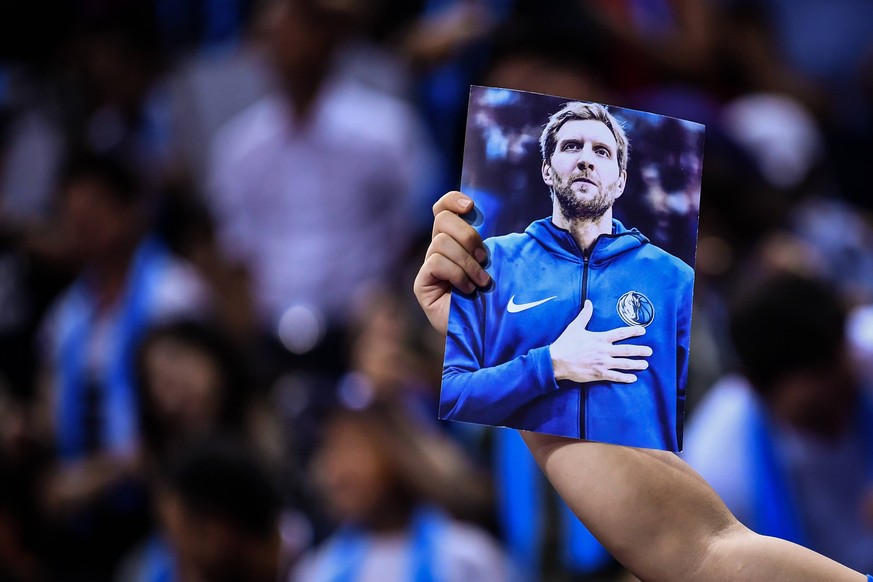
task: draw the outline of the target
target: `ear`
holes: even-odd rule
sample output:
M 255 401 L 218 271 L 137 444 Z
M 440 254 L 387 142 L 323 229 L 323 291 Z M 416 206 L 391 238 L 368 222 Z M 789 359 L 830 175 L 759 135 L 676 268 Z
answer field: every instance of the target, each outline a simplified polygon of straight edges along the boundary
M 543 160 L 541 168 L 541 172 L 543 180 L 546 185 L 550 187 L 554 186 L 553 181 L 551 175 L 551 168 L 550 164 L 547 160 Z
M 627 175 L 626 171 L 622 171 L 616 184 L 616 193 L 615 197 L 616 199 L 622 195 L 624 191 L 626 185 L 626 181 Z

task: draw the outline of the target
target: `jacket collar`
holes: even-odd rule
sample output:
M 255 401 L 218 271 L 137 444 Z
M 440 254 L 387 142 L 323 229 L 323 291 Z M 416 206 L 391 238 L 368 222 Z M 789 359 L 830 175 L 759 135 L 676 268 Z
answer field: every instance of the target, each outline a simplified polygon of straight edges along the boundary
M 619 220 L 613 219 L 612 224 L 612 233 L 598 236 L 588 253 L 591 265 L 597 265 L 607 262 L 621 254 L 640 247 L 651 241 L 636 229 L 626 229 Z M 536 240 L 551 253 L 580 262 L 584 259 L 583 253 L 568 230 L 557 227 L 549 217 L 534 222 L 524 231 Z

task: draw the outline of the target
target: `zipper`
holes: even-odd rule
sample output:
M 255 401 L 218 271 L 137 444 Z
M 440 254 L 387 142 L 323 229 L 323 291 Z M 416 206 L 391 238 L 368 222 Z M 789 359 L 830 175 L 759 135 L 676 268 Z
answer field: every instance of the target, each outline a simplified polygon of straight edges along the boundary
M 584 306 L 588 293 L 588 276 L 590 255 L 599 240 L 599 236 L 592 244 L 589 249 L 582 250 L 583 268 L 580 311 Z M 580 384 L 579 395 L 578 415 L 577 424 L 579 428 L 579 438 L 585 439 L 586 435 L 586 428 L 584 420 L 584 416 L 586 405 L 586 394 L 587 390 L 583 384 Z

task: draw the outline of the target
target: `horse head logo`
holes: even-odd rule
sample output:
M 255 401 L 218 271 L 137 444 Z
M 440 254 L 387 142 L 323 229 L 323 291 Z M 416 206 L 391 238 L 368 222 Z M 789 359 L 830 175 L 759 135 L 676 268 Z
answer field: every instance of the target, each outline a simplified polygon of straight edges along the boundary
M 648 326 L 654 319 L 655 314 L 654 307 L 650 300 L 644 295 L 636 291 L 629 291 L 618 299 L 616 307 L 618 313 L 622 320 L 628 325 Z

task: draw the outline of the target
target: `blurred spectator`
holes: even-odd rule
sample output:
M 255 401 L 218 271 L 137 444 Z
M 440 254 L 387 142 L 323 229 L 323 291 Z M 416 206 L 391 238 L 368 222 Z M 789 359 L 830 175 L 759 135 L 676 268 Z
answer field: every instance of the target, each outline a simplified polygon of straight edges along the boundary
M 119 552 L 141 532 L 142 524 L 134 518 L 145 511 L 135 484 L 138 433 L 137 402 L 134 374 L 134 354 L 137 342 L 150 325 L 175 316 L 203 313 L 207 306 L 207 291 L 191 267 L 172 256 L 158 239 L 148 235 L 147 207 L 133 175 L 109 158 L 84 157 L 71 163 L 62 182 L 62 231 L 66 237 L 68 252 L 81 263 L 81 275 L 50 309 L 42 328 L 43 400 L 60 462 L 47 480 L 45 506 L 71 537 L 61 551 L 77 565 L 68 567 L 71 573 L 82 567 L 94 580 L 106 575 Z
M 388 280 L 410 242 L 408 206 L 419 190 L 429 188 L 428 173 L 429 145 L 415 112 L 405 103 L 361 81 L 346 65 L 350 61 L 348 41 L 363 4 L 359 2 L 335 3 L 312 0 L 272 0 L 265 9 L 270 53 L 276 85 L 272 92 L 232 120 L 216 138 L 211 167 L 211 203 L 215 213 L 220 245 L 228 256 L 250 273 L 252 289 L 262 323 L 294 353 L 306 353 L 320 342 L 328 329 L 345 325 L 351 302 L 364 288 Z
M 462 459 L 436 437 L 417 429 L 395 409 L 376 403 L 366 410 L 337 412 L 326 424 L 323 441 L 316 452 L 313 464 L 314 476 L 329 512 L 342 526 L 300 563 L 293 579 L 302 582 L 336 580 L 432 580 L 455 581 L 478 580 L 508 580 L 509 574 L 505 556 L 489 536 L 474 526 L 454 520 L 443 508 L 469 514 L 477 498 L 481 499 L 475 473 L 465 472 Z
M 350 330 L 351 347 L 350 354 L 351 377 L 346 379 L 361 383 L 360 390 L 379 400 L 386 399 L 403 403 L 408 411 L 425 422 L 430 421 L 435 424 L 437 419 L 432 412 L 438 399 L 435 389 L 439 382 L 440 369 L 433 365 L 433 353 L 414 332 L 409 311 L 403 297 L 386 290 L 376 290 L 358 305 Z
M 190 581 L 231 582 L 272 582 L 286 579 L 294 549 L 286 547 L 280 531 L 282 512 L 281 498 L 271 476 L 257 461 L 248 449 L 236 443 L 219 439 L 184 448 L 167 470 L 158 491 L 158 508 L 167 537 L 154 537 L 145 548 L 139 562 L 131 561 L 117 579 L 122 582 Z
M 167 91 L 162 79 L 165 67 L 159 48 L 156 21 L 148 3 L 123 2 L 116 5 L 92 6 L 92 12 L 85 10 L 75 22 L 61 57 L 65 73 L 63 90 L 70 96 L 61 103 L 71 144 L 105 155 L 113 155 L 139 170 L 141 185 L 155 188 L 165 176 L 170 163 L 172 138 Z
M 177 321 L 153 328 L 140 345 L 137 359 L 142 437 L 143 472 L 154 493 L 160 493 L 157 506 L 166 505 L 167 490 L 166 475 L 177 464 L 180 451 L 190 451 L 188 462 L 203 463 L 201 456 L 219 458 L 225 454 L 226 470 L 236 462 L 230 453 L 237 445 L 226 451 L 220 446 L 214 450 L 209 443 L 230 440 L 244 447 L 250 463 L 267 466 L 275 477 L 285 478 L 290 460 L 282 446 L 282 433 L 272 416 L 258 399 L 236 346 L 210 325 L 193 321 Z M 199 518 L 182 516 L 178 508 L 168 513 L 164 507 L 165 520 L 157 525 L 146 541 L 130 551 L 121 565 L 119 580 L 154 580 L 176 568 L 187 541 L 179 537 L 186 526 L 179 524 Z M 191 576 L 187 566 L 172 573 L 171 579 L 180 579 L 184 572 Z M 290 497 L 292 482 L 283 485 L 285 497 Z M 167 535 L 173 540 L 173 546 L 167 544 Z M 302 546 L 308 539 L 297 543 Z
M 355 409 L 366 407 L 374 401 L 390 400 L 415 423 L 430 431 L 440 432 L 444 429 L 434 413 L 440 374 L 444 338 L 432 338 L 428 329 L 414 327 L 408 297 L 401 296 L 395 291 L 379 288 L 356 301 L 343 349 L 349 351 L 348 371 L 333 377 L 296 371 L 284 374 L 272 387 L 267 397 L 271 411 L 278 419 L 285 437 L 282 463 L 284 474 L 292 488 L 299 484 L 299 469 L 309 464 L 322 433 L 325 415 L 339 406 Z M 313 507 L 312 517 L 319 535 L 330 526 L 315 498 L 319 492 L 305 486 L 292 494 L 303 495 L 300 505 Z
M 797 541 L 861 571 L 873 568 L 873 525 L 867 508 L 873 487 L 873 399 L 854 371 L 846 346 L 844 309 L 832 288 L 820 281 L 784 274 L 769 277 L 750 288 L 737 304 L 731 319 L 731 331 L 744 376 L 728 376 L 718 383 L 699 406 L 688 427 L 685 458 L 711 484 L 741 521 L 758 532 Z
M 175 451 L 215 435 L 230 434 L 248 442 L 264 456 L 269 451 L 271 461 L 278 462 L 281 456 L 275 444 L 258 441 L 256 435 L 266 433 L 275 426 L 257 404 L 254 390 L 239 353 L 227 339 L 209 324 L 192 321 L 176 321 L 151 329 L 139 347 L 137 364 L 139 408 L 143 454 L 152 471 L 165 465 Z
M 127 450 L 135 438 L 134 401 L 132 359 L 137 340 L 150 325 L 184 315 L 203 314 L 207 308 L 207 290 L 191 267 L 168 253 L 161 241 L 148 235 L 147 208 L 132 174 L 122 166 L 107 158 L 83 157 L 70 165 L 62 184 L 62 231 L 67 236 L 68 252 L 81 263 L 81 275 L 56 302 L 46 319 L 43 331 L 45 363 L 58 397 L 59 449 L 64 458 L 74 458 L 101 444 L 112 450 Z M 98 407 L 119 406 L 112 414 L 98 414 L 90 419 L 109 426 L 81 426 L 82 419 L 67 404 L 84 413 L 84 403 L 75 401 L 89 393 Z

